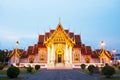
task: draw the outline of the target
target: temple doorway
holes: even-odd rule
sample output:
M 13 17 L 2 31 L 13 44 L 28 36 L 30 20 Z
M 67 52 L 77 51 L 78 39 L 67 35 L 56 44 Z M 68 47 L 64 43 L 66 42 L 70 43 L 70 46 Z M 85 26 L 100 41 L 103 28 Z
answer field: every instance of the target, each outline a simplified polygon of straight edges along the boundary
M 56 63 L 64 63 L 64 51 L 60 48 L 56 50 L 56 60 L 55 58 Z
M 60 54 L 58 54 L 58 63 L 61 63 L 62 61 L 62 55 Z

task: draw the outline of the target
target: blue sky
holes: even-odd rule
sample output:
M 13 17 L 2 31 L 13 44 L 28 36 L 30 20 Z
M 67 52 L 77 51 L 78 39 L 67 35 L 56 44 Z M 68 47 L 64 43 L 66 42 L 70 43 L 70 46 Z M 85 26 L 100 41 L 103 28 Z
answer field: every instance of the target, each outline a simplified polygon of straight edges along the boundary
M 106 44 L 106 48 L 110 50 L 115 49 L 120 50 L 120 36 L 119 38 L 120 30 L 120 0 L 0 0 L 0 48 L 3 49 L 11 49 L 15 48 L 15 43 L 18 39 L 19 43 L 19 48 L 23 48 L 27 49 L 27 46 L 30 45 L 37 43 L 38 39 L 38 34 L 42 34 L 47 31 L 51 29 L 55 29 L 59 21 L 59 16 L 61 20 L 62 26 L 66 29 L 70 29 L 68 30 L 72 31 L 77 34 L 81 34 L 82 42 L 86 44 L 87 45 L 91 45 L 93 49 L 100 48 L 100 41 L 104 40 Z

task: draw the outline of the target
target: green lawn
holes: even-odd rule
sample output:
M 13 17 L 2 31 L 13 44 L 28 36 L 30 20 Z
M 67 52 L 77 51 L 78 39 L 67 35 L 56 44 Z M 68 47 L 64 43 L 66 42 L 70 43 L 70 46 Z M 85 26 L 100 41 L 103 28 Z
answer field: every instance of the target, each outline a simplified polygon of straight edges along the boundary
M 116 74 L 120 74 L 120 70 L 116 70 Z
M 105 78 L 100 78 L 100 80 L 120 80 L 120 75 L 119 77 L 115 77 L 107 78 L 103 77 Z
M 103 77 L 99 79 L 101 80 L 120 80 L 120 76 L 116 76 L 118 77 L 114 76 L 110 78 L 107 78 Z M 80 71 L 85 73 L 88 74 L 89 74 L 89 72 L 86 68 L 85 70 L 80 69 Z M 120 74 L 120 70 L 116 70 L 116 74 Z M 101 75 L 101 74 L 100 73 L 100 75 Z
M 6 70 L 0 70 L 0 74 L 6 74 Z
M 11 79 L 7 77 L 0 77 L 0 80 L 22 80 L 22 78 L 17 78 Z
M 1 77 L 0 75 L 0 80 L 21 80 L 23 79 L 19 77 L 17 78 L 11 79 L 7 77 Z M 20 74 L 29 74 L 26 69 L 21 69 Z M 6 76 L 6 70 L 0 70 L 0 74 L 5 74 Z M 30 74 L 33 74 L 39 72 L 39 70 L 35 71 L 37 70 L 32 70 L 34 71 Z
M 84 69 L 80 69 L 81 72 L 85 72 L 83 73 L 89 74 L 89 71 L 86 69 L 82 70 Z
M 90 72 L 86 69 L 84 70 L 80 69 L 80 71 L 88 74 Z M 120 74 L 120 70 L 116 70 L 116 74 Z

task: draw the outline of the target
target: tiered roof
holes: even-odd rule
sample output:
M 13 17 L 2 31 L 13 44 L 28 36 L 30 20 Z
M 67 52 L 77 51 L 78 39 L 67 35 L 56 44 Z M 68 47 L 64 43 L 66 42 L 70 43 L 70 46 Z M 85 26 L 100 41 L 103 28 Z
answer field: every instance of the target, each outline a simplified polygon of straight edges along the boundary
M 15 50 L 11 50 L 9 55 L 10 59 L 11 57 L 16 56 L 20 58 L 20 57 L 24 58 L 22 57 L 27 57 L 23 55 L 26 54 L 26 51 L 22 49 L 13 49 Z
M 105 49 L 96 49 L 95 51 L 94 49 L 92 56 L 91 54 L 92 58 L 99 58 L 102 53 L 104 53 L 108 58 L 112 59 L 112 55 L 111 55 L 110 51 L 108 51 Z
M 68 36 L 70 40 L 74 41 L 75 43 L 73 47 L 74 48 L 81 48 L 82 54 L 85 55 L 91 55 L 92 53 L 92 51 L 91 46 L 85 46 L 85 44 L 82 44 L 81 37 L 80 35 L 76 34 L 75 35 L 72 31 L 71 33 L 68 29 L 64 29 L 66 30 L 63 29 L 61 24 L 59 23 L 55 31 L 55 29 L 51 29 L 48 33 L 47 31 L 44 35 L 38 35 L 38 43 L 33 46 L 29 46 L 27 52 L 28 55 L 33 55 L 37 53 L 38 53 L 38 48 L 46 48 L 45 44 L 44 43 L 45 41 L 49 41 L 48 40 L 52 35 L 53 34 L 54 34 L 57 29 L 61 28 L 61 29 L 65 31 L 63 31 L 64 33 L 64 34 Z
M 85 46 L 85 44 L 82 44 L 81 53 L 84 55 L 92 55 L 92 51 L 91 46 Z
M 56 30 L 52 29 L 48 32 L 47 32 L 43 35 L 39 35 L 38 42 L 38 43 L 33 46 L 29 46 L 27 52 L 27 54 L 32 55 L 36 54 L 37 52 L 38 54 L 38 48 L 46 48 L 45 43 L 44 45 L 44 41 L 48 41 L 46 40 L 50 38 L 50 37 L 55 31 Z M 88 55 L 92 54 L 92 50 L 90 46 L 84 46 L 86 45 L 82 44 L 81 37 L 80 35 L 77 35 L 72 32 L 71 32 L 67 29 L 64 30 L 65 32 L 68 36 L 68 37 L 74 41 L 75 41 L 75 44 L 73 48 L 82 48 L 82 53 L 86 55 Z M 58 24 L 58 27 L 61 27 L 61 24 Z

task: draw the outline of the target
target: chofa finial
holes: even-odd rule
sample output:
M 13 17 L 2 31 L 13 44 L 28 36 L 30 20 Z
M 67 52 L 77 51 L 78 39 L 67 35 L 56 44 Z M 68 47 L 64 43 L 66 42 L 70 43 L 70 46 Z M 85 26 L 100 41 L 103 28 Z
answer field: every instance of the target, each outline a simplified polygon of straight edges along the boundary
M 59 25 L 60 23 L 60 16 L 59 18 Z

